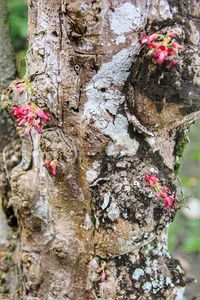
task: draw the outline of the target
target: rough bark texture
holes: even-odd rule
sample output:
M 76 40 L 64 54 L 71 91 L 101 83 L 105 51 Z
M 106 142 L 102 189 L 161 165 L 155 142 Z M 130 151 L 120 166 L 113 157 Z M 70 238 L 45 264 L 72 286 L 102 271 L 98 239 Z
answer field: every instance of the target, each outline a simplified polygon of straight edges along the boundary
M 16 242 L 16 219 L 14 216 L 12 208 L 7 206 L 10 193 L 9 178 L 8 173 L 12 166 L 13 168 L 20 161 L 20 157 L 16 157 L 17 152 L 10 152 L 11 145 L 17 143 L 14 141 L 16 136 L 15 127 L 5 113 L 0 109 L 0 187 L 0 299 L 7 299 L 8 292 L 15 289 L 17 283 L 15 269 L 12 258 L 13 248 Z M 0 2 L 0 96 L 3 89 L 5 89 L 16 76 L 16 69 L 13 49 L 9 33 L 8 17 L 7 12 L 6 1 L 2 0 Z M 12 226 L 12 231 L 9 227 L 8 224 Z M 2 208 L 3 205 L 4 211 Z
M 31 100 L 51 113 L 52 119 L 41 135 L 32 133 L 30 139 L 22 139 L 22 161 L 11 173 L 12 197 L 10 201 L 15 210 L 20 228 L 20 236 L 19 259 L 22 285 L 18 293 L 19 298 L 28 300 L 37 299 L 60 299 L 80 300 L 99 299 L 104 300 L 153 299 L 182 299 L 185 285 L 184 272 L 177 261 L 170 256 L 167 249 L 167 227 L 174 218 L 178 205 L 166 209 L 165 204 L 154 199 L 143 179 L 152 168 L 156 170 L 162 183 L 175 192 L 177 183 L 175 171 L 183 142 L 184 130 L 199 116 L 199 8 L 198 1 L 150 1 L 106 0 L 102 1 L 30 0 L 29 7 L 29 34 L 28 72 L 32 82 L 36 89 L 36 95 Z M 175 32 L 185 46 L 178 69 L 169 70 L 152 62 L 141 49 L 139 43 L 139 32 L 144 31 L 151 33 L 156 31 L 165 32 L 169 30 Z M 57 176 L 53 179 L 42 166 L 44 160 L 59 159 L 59 168 Z M 126 111 L 135 116 L 140 123 L 129 124 Z

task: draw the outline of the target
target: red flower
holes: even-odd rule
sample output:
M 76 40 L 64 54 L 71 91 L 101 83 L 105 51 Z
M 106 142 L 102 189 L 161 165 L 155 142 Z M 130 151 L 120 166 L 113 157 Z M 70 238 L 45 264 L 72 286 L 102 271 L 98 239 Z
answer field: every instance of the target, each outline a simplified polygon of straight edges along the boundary
M 165 200 L 165 205 L 167 209 L 169 206 L 173 206 L 175 205 L 175 201 L 176 195 L 174 194 L 173 196 L 170 191 L 167 187 L 163 187 L 162 190 L 161 194 L 160 192 L 160 197 Z
M 45 114 L 43 110 L 41 108 L 37 107 L 36 106 L 35 112 L 38 117 L 44 122 L 49 120 L 49 118 L 50 118 L 48 114 Z
M 159 182 L 159 178 L 153 175 L 148 175 L 144 177 L 145 181 L 148 182 L 149 186 L 153 188 L 155 192 L 156 197 L 159 199 L 163 199 L 165 201 L 165 205 L 167 209 L 170 206 L 174 206 L 175 204 L 176 195 L 175 194 L 173 195 L 168 187 L 164 186 L 162 187 Z
M 148 182 L 151 187 L 154 187 L 156 183 L 157 183 L 159 182 L 159 178 L 155 177 L 157 176 L 151 175 L 147 175 L 146 177 L 145 175 L 145 180 Z
M 25 104 L 20 107 L 16 105 L 14 105 L 12 109 L 13 115 L 17 120 L 18 126 L 23 127 L 25 127 L 24 134 L 24 135 L 28 135 L 32 128 L 33 128 L 39 133 L 43 132 L 42 131 L 41 126 L 42 128 L 42 124 L 49 120 L 49 115 L 44 113 L 44 112 L 41 108 L 37 107 L 34 103 L 27 103 L 29 104 Z
M 49 169 L 50 174 L 53 176 L 57 175 L 56 174 L 56 169 L 58 162 L 57 160 L 54 160 L 50 162 L 48 161 L 43 164 L 43 166 L 47 169 Z
M 26 115 L 30 112 L 30 107 L 26 104 L 25 104 L 20 107 L 16 105 L 13 105 L 12 112 L 13 110 L 13 116 L 18 117 L 16 118 L 20 118 Z
M 177 56 L 179 51 L 183 50 L 184 48 L 183 46 L 179 45 L 175 39 L 176 35 L 170 32 L 164 35 L 155 33 L 148 36 L 148 35 L 141 34 L 141 37 L 140 42 L 142 45 L 146 45 L 149 50 L 148 53 L 149 56 L 153 56 L 156 62 L 160 64 L 167 63 L 168 68 L 169 67 L 174 67 L 176 64 L 175 57 L 176 59 L 175 54 Z
M 153 41 L 157 39 L 158 38 L 158 34 L 155 33 L 149 36 L 148 35 L 144 35 L 144 33 L 141 33 L 140 43 L 143 44 L 145 44 Z
M 173 197 L 168 196 L 170 197 L 166 197 L 165 200 L 165 205 L 167 209 L 169 206 L 174 206 L 175 204 L 174 199 L 171 198 Z

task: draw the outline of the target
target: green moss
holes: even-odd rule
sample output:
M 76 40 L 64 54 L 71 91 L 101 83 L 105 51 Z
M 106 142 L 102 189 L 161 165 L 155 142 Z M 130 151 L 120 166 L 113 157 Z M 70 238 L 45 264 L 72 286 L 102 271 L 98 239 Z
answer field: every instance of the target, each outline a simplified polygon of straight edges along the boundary
M 182 159 L 184 151 L 186 146 L 189 142 L 189 139 L 187 135 L 186 130 L 183 129 L 182 131 L 178 131 L 176 137 L 176 144 L 174 150 L 174 154 L 176 161 L 175 159 L 174 169 L 176 174 L 178 174 L 180 168 L 182 164 Z

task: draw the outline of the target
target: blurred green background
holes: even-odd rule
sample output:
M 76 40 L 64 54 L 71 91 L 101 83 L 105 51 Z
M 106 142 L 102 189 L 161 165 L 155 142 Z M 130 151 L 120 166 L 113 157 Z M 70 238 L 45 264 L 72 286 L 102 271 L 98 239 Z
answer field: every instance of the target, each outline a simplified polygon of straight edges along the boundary
M 184 251 L 189 254 L 191 253 L 200 254 L 200 148 L 199 150 L 200 142 L 200 122 L 199 122 L 192 126 L 189 133 L 190 143 L 188 144 L 184 153 L 184 159 L 182 162 L 182 166 L 180 169 L 179 176 L 181 179 L 183 187 L 185 201 L 183 201 L 183 207 L 177 214 L 175 222 L 170 226 L 169 235 L 169 247 L 171 251 L 178 249 Z
M 190 143 L 186 149 L 183 163 L 179 175 L 182 181 L 184 192 L 185 201 L 183 205 L 186 208 L 182 208 L 178 213 L 175 222 L 169 227 L 169 249 L 181 262 L 185 269 L 187 269 L 189 276 L 195 277 L 199 280 L 198 284 L 193 284 L 187 289 L 186 300 L 194 299 L 194 295 L 200 294 L 200 199 L 200 148 L 199 150 L 200 142 L 200 122 L 191 127 L 190 135 Z M 27 47 L 27 5 L 26 0 L 8 0 L 9 18 L 12 40 L 15 49 L 18 71 L 21 78 L 25 73 L 25 55 Z
M 9 13 L 9 19 L 11 36 L 16 56 L 16 60 L 19 77 L 22 78 L 25 74 L 26 69 L 25 68 L 26 64 L 25 63 L 25 58 L 26 50 L 28 45 L 27 38 L 27 21 L 28 13 L 27 0 L 7 0 L 7 2 Z
M 177 214 L 175 221 L 169 226 L 169 249 L 173 254 L 173 255 L 179 259 L 182 265 L 187 272 L 187 277 L 193 278 L 197 279 L 186 288 L 186 300 L 200 300 L 200 148 L 200 122 L 199 122 L 191 126 L 189 134 L 188 134 L 190 142 L 186 147 L 181 167 L 179 173 L 183 187 L 185 200 L 182 204 L 183 206 Z

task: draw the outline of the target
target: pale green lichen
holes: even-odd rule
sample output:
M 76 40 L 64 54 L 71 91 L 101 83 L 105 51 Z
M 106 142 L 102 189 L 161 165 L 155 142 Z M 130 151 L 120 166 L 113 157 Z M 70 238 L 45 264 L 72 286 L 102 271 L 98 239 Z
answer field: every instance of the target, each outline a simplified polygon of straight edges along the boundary
M 161 273 L 159 269 L 158 258 L 155 258 L 154 256 L 161 257 L 168 257 L 168 255 L 167 246 L 164 245 L 160 243 L 155 244 L 155 242 L 151 242 L 153 243 L 147 245 L 145 250 L 144 253 L 146 258 L 145 263 L 146 267 L 143 269 L 144 273 L 145 274 L 143 275 L 148 274 L 150 279 L 142 285 L 142 289 L 143 289 L 150 292 L 154 294 L 156 294 L 165 287 L 168 286 L 170 290 L 170 288 L 174 288 L 174 284 L 172 282 L 171 278 L 168 276 L 163 276 L 165 275 Z M 151 257 L 153 253 L 153 258 L 152 260 L 151 258 Z
M 176 295 L 176 296 L 175 300 L 184 300 L 185 299 L 184 295 L 185 289 L 185 287 L 177 287 L 174 289 L 174 293 L 172 294 Z
M 170 277 L 166 277 L 165 279 L 166 285 L 168 285 L 172 287 L 174 287 L 174 284 L 172 282 Z
M 118 219 L 120 215 L 120 211 L 117 205 L 115 204 L 117 203 L 111 203 L 110 207 L 108 209 L 108 218 L 112 220 L 113 221 L 117 220 Z
M 152 289 L 152 285 L 151 282 L 145 282 L 142 286 L 143 289 L 149 291 L 153 290 Z
M 144 275 L 144 270 L 140 268 L 139 268 L 135 269 L 135 270 L 132 276 L 133 279 L 137 280 L 142 276 Z
M 156 248 L 154 249 L 153 249 L 152 253 L 159 256 L 167 256 L 169 258 L 171 257 L 169 253 L 167 248 L 167 244 L 162 243 L 158 243 Z

